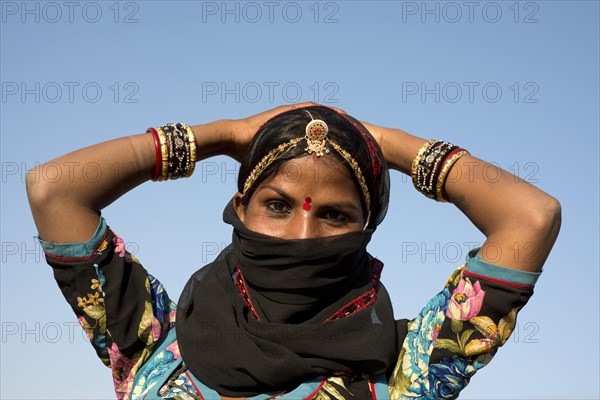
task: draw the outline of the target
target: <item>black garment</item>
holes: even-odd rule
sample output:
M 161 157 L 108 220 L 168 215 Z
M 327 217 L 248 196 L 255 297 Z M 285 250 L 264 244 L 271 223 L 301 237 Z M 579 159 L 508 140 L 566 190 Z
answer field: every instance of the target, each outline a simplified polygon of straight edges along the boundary
M 166 367 L 180 358 L 176 341 L 169 344 L 166 352 L 156 352 L 175 324 L 175 305 L 160 282 L 147 272 L 139 260 L 125 250 L 123 241 L 102 219 L 93 238 L 84 243 L 58 244 L 40 241 L 44 248 L 48 264 L 52 266 L 58 286 L 90 339 L 91 344 L 104 364 L 112 369 L 117 398 L 129 397 L 134 393 L 142 395 L 153 388 L 159 389 L 170 376 Z M 452 275 L 441 292 L 434 296 L 413 319 L 396 321 L 401 356 L 391 368 L 388 384 L 390 398 L 411 397 L 425 397 L 424 388 L 429 387 L 429 395 L 435 398 L 456 398 L 477 370 L 488 364 L 500 346 L 509 340 L 510 334 L 516 327 L 516 311 L 522 309 L 532 294 L 535 281 L 528 277 L 531 273 L 515 270 L 511 273 L 515 280 L 506 280 L 505 269 L 479 260 L 474 253 Z M 456 290 L 467 281 L 486 293 L 478 315 L 481 321 L 494 322 L 487 325 L 475 325 L 470 321 L 458 321 L 446 315 L 464 296 Z M 359 399 L 370 398 L 369 383 L 363 376 L 357 375 L 350 384 L 350 377 L 326 377 L 326 382 L 313 397 L 340 395 L 343 399 Z M 198 397 L 211 394 L 186 383 L 192 378 L 179 370 L 173 378 Z M 459 348 L 459 338 L 463 345 L 488 344 L 473 355 L 466 355 Z M 181 393 L 174 390 L 158 397 L 175 399 Z M 379 344 L 373 339 L 368 345 L 375 348 Z M 230 281 L 228 285 L 237 290 L 234 282 Z M 405 284 L 416 284 L 410 278 Z M 139 371 L 148 366 L 143 374 Z M 359 316 L 360 312 L 347 318 Z M 133 367 L 137 372 L 131 375 Z M 213 329 L 210 324 L 205 329 Z M 157 326 L 161 328 L 158 336 Z
M 332 237 L 286 240 L 256 233 L 246 229 L 230 203 L 224 211 L 224 221 L 234 226 L 232 245 L 215 261 L 195 273 L 186 286 L 180 299 L 177 316 L 177 337 L 184 362 L 196 377 L 219 393 L 230 396 L 249 396 L 277 390 L 291 389 L 310 379 L 336 371 L 372 374 L 386 372 L 395 365 L 398 355 L 396 323 L 388 293 L 378 280 L 378 271 L 373 269 L 373 259 L 365 250 L 374 230 L 358 231 Z M 231 282 L 240 273 L 250 295 L 244 297 Z M 359 310 L 338 313 L 351 303 Z

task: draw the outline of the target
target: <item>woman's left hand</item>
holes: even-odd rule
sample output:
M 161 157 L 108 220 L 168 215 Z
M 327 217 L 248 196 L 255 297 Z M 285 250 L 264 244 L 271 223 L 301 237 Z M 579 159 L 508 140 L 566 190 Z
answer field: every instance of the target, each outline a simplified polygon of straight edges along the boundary
M 376 126 L 364 121 L 360 121 L 368 130 L 375 139 L 379 145 L 383 153 L 384 149 L 382 131 L 380 127 Z
M 412 161 L 419 148 L 424 142 L 424 140 L 411 135 L 401 130 L 382 127 L 363 121 L 360 122 L 366 127 L 377 142 L 383 153 L 385 159 L 389 167 L 410 175 Z

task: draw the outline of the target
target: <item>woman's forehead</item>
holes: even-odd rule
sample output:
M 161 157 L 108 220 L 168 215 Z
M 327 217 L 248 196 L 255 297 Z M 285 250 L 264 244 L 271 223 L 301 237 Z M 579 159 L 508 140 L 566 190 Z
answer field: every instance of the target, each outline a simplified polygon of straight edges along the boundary
M 320 193 L 327 196 L 340 197 L 355 196 L 357 201 L 360 201 L 358 189 L 350 172 L 344 161 L 326 155 L 321 157 L 315 156 L 312 154 L 286 161 L 273 176 L 263 182 L 258 186 L 273 185 L 279 187 L 288 193 L 300 196 L 304 196 L 309 195 L 308 191 L 315 194 Z

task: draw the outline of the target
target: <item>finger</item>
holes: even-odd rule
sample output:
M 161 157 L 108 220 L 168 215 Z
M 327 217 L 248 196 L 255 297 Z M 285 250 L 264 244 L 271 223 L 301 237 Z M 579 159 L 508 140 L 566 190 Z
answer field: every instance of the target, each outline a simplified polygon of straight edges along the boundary
M 316 103 L 312 102 L 305 102 L 301 103 L 288 105 L 283 105 L 264 112 L 262 115 L 269 119 L 276 115 L 289 111 L 297 109 L 304 108 L 317 105 Z
M 343 114 L 347 114 L 348 113 L 344 110 L 339 108 L 333 107 L 329 107 L 333 109 L 339 113 Z
M 327 105 L 323 105 L 313 102 L 304 102 L 306 103 L 301 103 L 296 106 L 302 107 L 313 106 L 321 106 L 323 107 L 332 109 L 339 113 L 343 114 L 347 114 L 348 113 L 344 110 L 340 108 Z
M 318 104 L 314 102 L 305 102 L 301 103 L 295 104 L 289 106 L 285 106 L 283 107 L 288 107 L 289 110 L 304 108 L 314 106 L 318 106 Z

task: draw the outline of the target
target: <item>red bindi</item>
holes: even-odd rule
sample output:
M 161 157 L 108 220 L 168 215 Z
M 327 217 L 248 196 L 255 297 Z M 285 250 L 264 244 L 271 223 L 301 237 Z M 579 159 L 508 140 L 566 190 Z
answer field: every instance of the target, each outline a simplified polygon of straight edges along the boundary
M 303 205 L 303 209 L 306 211 L 310 211 L 311 209 L 311 204 L 312 200 L 311 197 L 305 197 L 305 203 Z

